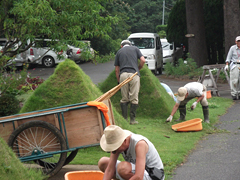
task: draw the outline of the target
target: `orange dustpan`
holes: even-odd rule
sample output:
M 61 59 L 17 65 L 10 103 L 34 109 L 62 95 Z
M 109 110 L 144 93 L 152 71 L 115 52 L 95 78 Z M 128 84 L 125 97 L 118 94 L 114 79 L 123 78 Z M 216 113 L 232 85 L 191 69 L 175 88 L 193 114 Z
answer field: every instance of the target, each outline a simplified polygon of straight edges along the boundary
M 65 177 L 65 180 L 102 180 L 104 175 L 104 173 L 100 171 L 74 171 L 66 173 L 64 177 Z
M 173 125 L 172 124 L 172 129 L 175 131 L 180 131 L 184 132 L 191 131 L 198 131 L 202 130 L 202 119 L 198 118 L 194 119 L 183 122 Z

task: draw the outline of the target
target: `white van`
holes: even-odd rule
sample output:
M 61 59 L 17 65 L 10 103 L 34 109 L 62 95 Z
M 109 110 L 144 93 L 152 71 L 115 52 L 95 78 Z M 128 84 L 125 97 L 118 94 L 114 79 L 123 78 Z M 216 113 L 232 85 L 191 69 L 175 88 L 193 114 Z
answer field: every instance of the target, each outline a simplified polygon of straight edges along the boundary
M 156 33 L 132 33 L 128 38 L 128 39 L 132 44 L 134 46 L 138 47 L 145 58 L 146 59 L 146 63 L 149 69 L 153 71 L 154 71 L 155 74 L 162 74 L 163 62 L 163 56 L 161 43 L 159 35 Z

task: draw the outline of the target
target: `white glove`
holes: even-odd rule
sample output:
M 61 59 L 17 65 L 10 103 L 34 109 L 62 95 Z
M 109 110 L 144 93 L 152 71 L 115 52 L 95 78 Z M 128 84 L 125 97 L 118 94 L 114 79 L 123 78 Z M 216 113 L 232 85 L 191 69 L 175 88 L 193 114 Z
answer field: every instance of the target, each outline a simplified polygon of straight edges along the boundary
M 229 68 L 228 65 L 225 65 L 224 70 L 227 71 L 228 71 Z
M 194 102 L 191 107 L 192 111 L 193 110 L 196 108 L 197 102 Z
M 167 119 L 166 122 L 171 122 L 173 117 L 171 114 Z

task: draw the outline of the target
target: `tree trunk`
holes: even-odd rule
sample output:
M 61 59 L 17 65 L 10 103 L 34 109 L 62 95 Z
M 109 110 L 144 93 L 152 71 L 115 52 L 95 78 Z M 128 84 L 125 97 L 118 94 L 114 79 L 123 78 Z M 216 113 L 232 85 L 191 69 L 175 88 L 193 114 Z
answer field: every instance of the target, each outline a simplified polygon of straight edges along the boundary
M 194 37 L 189 37 L 188 40 L 189 49 L 190 57 L 194 59 L 198 66 L 198 67 L 209 64 L 208 63 L 208 59 L 206 43 L 205 31 L 204 20 L 203 4 L 203 0 L 186 0 L 186 12 L 187 26 L 187 30 L 188 34 L 194 34 Z
M 234 43 L 235 45 L 235 38 L 238 36 L 240 36 L 240 13 L 239 4 L 239 0 L 224 0 L 224 27 L 225 45 L 225 55 L 226 57 L 229 50 L 229 49 Z

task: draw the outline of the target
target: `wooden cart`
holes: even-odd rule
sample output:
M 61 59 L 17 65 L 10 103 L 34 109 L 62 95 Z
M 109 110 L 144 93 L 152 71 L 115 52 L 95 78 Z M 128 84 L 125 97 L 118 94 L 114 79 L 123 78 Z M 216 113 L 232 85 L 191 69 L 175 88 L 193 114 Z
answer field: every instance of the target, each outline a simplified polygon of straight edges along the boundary
M 106 125 L 105 119 L 103 113 L 96 106 L 88 106 L 86 102 L 78 104 L 71 105 L 31 112 L 10 116 L 0 118 L 0 137 L 4 139 L 13 150 L 23 163 L 32 168 L 37 168 L 42 169 L 44 173 L 51 176 L 55 174 L 65 165 L 72 161 L 80 148 L 84 148 L 98 145 L 104 129 Z M 110 100 L 105 100 L 104 103 L 109 109 L 108 114 L 110 123 L 114 125 L 114 121 L 111 104 Z
M 58 172 L 62 167 L 72 161 L 77 154 L 78 149 L 94 146 L 98 146 L 104 129 L 107 125 L 107 123 L 114 124 L 114 118 L 111 104 L 110 97 L 116 93 L 122 86 L 131 81 L 136 72 L 133 76 L 127 79 L 120 84 L 96 99 L 95 102 L 103 103 L 104 107 L 108 106 L 108 110 L 107 114 L 109 118 L 105 118 L 106 112 L 95 106 L 90 106 L 85 103 L 74 104 L 70 105 L 30 112 L 10 116 L 0 117 L 0 137 L 4 139 L 23 163 L 30 168 L 36 168 L 41 170 L 47 175 L 52 176 Z

